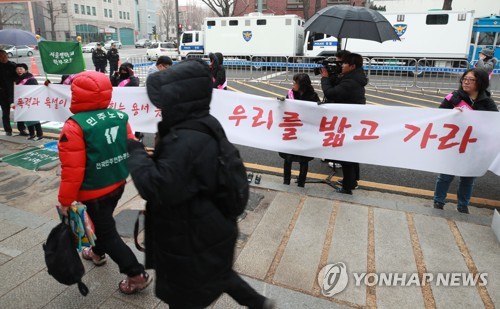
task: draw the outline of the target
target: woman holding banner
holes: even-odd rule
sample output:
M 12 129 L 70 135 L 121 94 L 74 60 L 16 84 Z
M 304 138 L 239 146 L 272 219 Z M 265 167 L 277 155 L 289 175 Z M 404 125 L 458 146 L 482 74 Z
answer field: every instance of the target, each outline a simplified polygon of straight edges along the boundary
M 16 72 L 18 76 L 14 83 L 17 85 L 38 85 L 37 81 L 32 74 L 28 72 L 28 68 L 26 64 L 22 63 L 18 63 L 16 66 Z M 20 135 L 23 135 L 24 130 L 22 130 L 24 126 L 28 126 L 29 137 L 26 139 L 36 141 L 43 139 L 43 133 L 41 125 L 39 121 L 30 121 L 25 123 L 18 122 L 18 128 L 20 132 Z M 34 134 L 36 130 L 36 135 Z
M 498 108 L 487 90 L 489 86 L 489 77 L 485 70 L 474 68 L 466 71 L 461 77 L 460 82 L 459 89 L 447 95 L 438 108 L 457 109 L 461 111 L 468 110 L 494 111 L 498 112 Z M 475 177 L 464 177 L 460 176 L 457 193 L 458 200 L 457 209 L 459 212 L 469 214 L 468 207 L 472 193 Z M 453 175 L 441 174 L 437 177 L 434 198 L 434 208 L 439 209 L 443 209 L 445 204 L 445 200 L 451 183 L 454 178 Z

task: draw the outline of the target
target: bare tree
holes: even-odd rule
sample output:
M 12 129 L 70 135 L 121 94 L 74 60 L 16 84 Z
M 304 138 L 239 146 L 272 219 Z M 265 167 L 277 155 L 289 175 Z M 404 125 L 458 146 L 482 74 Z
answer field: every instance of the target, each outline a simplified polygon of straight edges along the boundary
M 442 11 L 443 10 L 452 10 L 452 4 L 453 0 L 444 0 L 443 5 Z
M 0 6 L 0 30 L 1 30 L 6 26 L 13 26 L 17 25 L 13 22 L 14 17 L 15 17 L 20 13 L 18 12 L 14 12 L 14 11 L 11 5 L 7 4 L 4 4 Z
M 51 40 L 56 40 L 56 35 L 55 26 L 58 16 L 61 14 L 62 8 L 61 6 L 57 8 L 55 7 L 53 1 L 52 0 L 48 0 L 45 5 L 40 4 L 42 3 L 38 3 L 42 9 L 42 13 L 41 15 L 45 18 L 49 20 L 50 26 Z M 61 5 L 61 3 L 58 4 Z
M 315 3 L 315 13 L 319 11 L 321 8 L 321 0 L 316 0 Z
M 161 0 L 160 5 L 160 29 L 165 29 L 164 31 L 166 34 L 166 39 L 169 40 L 171 39 L 170 34 L 170 29 L 175 28 L 173 29 L 177 29 L 176 19 L 175 12 L 175 0 Z M 177 38 L 176 37 L 175 33 L 173 38 Z
M 216 16 L 223 17 L 234 16 L 235 0 L 200 0 L 204 3 L 214 12 L 218 15 Z
M 308 20 L 309 19 L 309 15 L 310 1 L 308 0 L 304 0 L 302 1 L 303 5 L 303 12 L 304 20 Z

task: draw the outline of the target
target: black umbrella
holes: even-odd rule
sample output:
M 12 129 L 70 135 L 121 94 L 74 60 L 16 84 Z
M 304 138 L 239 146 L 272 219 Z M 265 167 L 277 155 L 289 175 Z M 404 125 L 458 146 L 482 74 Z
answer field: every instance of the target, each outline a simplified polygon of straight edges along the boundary
M 306 22 L 304 26 L 307 32 L 322 33 L 334 36 L 339 40 L 338 48 L 340 49 L 340 39 L 345 38 L 350 38 L 361 39 L 382 42 L 389 40 L 400 40 L 394 29 L 388 20 L 381 14 L 374 10 L 363 7 L 343 5 L 333 5 L 325 8 L 319 11 Z

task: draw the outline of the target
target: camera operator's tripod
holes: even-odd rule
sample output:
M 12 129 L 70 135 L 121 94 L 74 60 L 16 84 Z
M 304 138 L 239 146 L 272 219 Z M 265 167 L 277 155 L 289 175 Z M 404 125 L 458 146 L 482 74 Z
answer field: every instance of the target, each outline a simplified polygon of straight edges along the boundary
M 317 180 L 306 180 L 305 183 L 323 183 L 328 185 L 335 189 L 338 187 L 333 183 L 332 182 L 332 177 L 337 173 L 336 168 L 335 162 L 330 160 L 327 160 L 327 162 L 331 162 L 333 165 L 331 171 L 325 179 Z

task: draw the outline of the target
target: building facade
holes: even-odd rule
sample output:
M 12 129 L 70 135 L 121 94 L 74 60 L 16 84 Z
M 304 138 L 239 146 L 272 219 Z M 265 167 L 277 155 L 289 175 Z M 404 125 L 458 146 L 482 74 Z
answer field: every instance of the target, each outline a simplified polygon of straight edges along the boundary
M 262 13 L 267 14 L 282 15 L 289 14 L 293 14 L 304 17 L 304 5 L 303 0 L 262 0 Z M 258 0 L 235 0 L 234 16 L 243 16 L 250 13 L 258 11 Z M 320 9 L 332 5 L 346 5 L 365 6 L 365 0 L 321 0 Z M 309 17 L 314 16 L 315 10 L 316 0 L 309 0 Z

